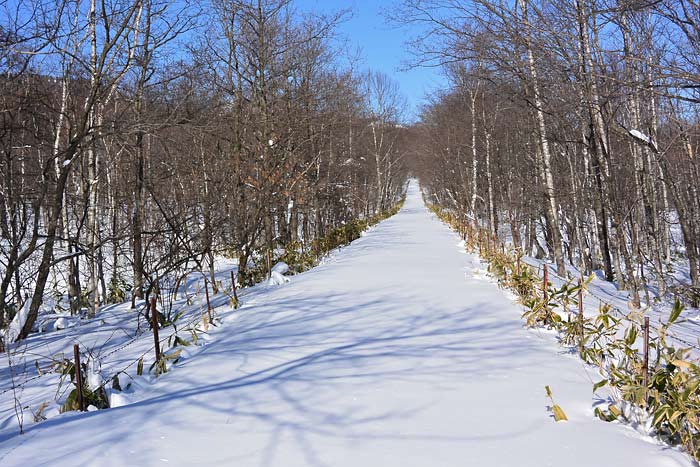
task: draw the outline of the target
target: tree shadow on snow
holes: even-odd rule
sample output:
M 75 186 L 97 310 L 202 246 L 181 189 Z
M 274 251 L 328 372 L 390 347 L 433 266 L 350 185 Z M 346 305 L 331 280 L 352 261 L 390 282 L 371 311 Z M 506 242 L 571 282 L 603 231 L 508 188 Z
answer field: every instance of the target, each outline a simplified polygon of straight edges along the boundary
M 267 427 L 267 448 L 249 459 L 266 466 L 275 460 L 278 438 L 284 434 L 293 436 L 308 465 L 325 465 L 317 455 L 314 443 L 319 437 L 345 439 L 398 439 L 395 433 L 381 431 L 377 422 L 390 420 L 409 423 L 411 417 L 425 408 L 411 403 L 398 407 L 367 407 L 349 402 L 337 404 L 338 400 L 356 393 L 363 394 L 380 383 L 406 383 L 430 386 L 433 381 L 465 381 L 518 370 L 518 365 L 542 351 L 533 341 L 526 338 L 516 313 L 513 320 L 497 320 L 489 316 L 498 305 L 477 302 L 456 310 L 435 305 L 430 298 L 409 294 L 398 290 L 362 300 L 355 294 L 334 294 L 321 297 L 313 293 L 299 292 L 237 311 L 236 319 L 216 334 L 216 339 L 198 350 L 195 357 L 185 360 L 152 387 L 153 396 L 128 406 L 99 412 L 64 415 L 27 428 L 27 434 L 19 439 L 10 434 L 0 437 L 0 452 L 14 450 L 15 446 L 43 433 L 42 446 L 50 447 L 37 465 L 48 465 L 67 460 L 77 450 L 99 454 L 116 439 L 123 445 L 144 444 L 144 439 L 156 439 L 165 416 L 174 430 L 188 431 L 199 436 L 217 430 L 229 431 L 232 439 L 254 421 Z M 464 442 L 465 438 L 451 439 L 427 434 L 415 435 L 415 439 Z M 70 431 L 71 445 L 62 447 L 59 436 L 52 438 L 50 434 Z M 140 463 L 158 462 L 157 453 L 141 452 Z M 517 436 L 533 429 L 500 433 L 503 438 Z M 194 421 L 186 413 L 198 411 Z

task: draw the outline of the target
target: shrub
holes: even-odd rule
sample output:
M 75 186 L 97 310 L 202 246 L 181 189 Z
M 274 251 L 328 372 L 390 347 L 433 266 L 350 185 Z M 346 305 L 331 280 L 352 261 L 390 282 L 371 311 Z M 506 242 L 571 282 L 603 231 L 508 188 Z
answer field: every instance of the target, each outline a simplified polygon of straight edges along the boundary
M 120 303 L 126 300 L 127 293 L 131 291 L 131 286 L 118 275 L 114 274 L 111 279 L 108 288 L 108 294 L 107 301 L 110 303 Z

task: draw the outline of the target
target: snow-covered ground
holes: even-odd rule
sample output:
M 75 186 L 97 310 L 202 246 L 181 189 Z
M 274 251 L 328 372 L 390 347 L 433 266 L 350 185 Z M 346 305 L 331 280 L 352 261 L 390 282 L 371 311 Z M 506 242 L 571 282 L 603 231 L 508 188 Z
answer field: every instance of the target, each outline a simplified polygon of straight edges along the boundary
M 291 282 L 252 293 L 238 312 L 227 308 L 225 296 L 217 297 L 222 324 L 211 331 L 206 344 L 196 349 L 159 379 L 137 378 L 139 387 L 123 407 L 87 413 L 66 413 L 27 427 L 23 436 L 7 419 L 0 429 L 0 465 L 7 466 L 237 465 L 242 466 L 617 466 L 654 467 L 694 465 L 684 453 L 657 444 L 625 426 L 600 421 L 593 416 L 591 386 L 599 377 L 572 355 L 563 353 L 552 335 L 523 329 L 520 307 L 486 277 L 483 263 L 459 247 L 459 238 L 425 209 L 416 183 L 411 183 L 403 210 L 313 270 L 291 278 Z M 556 403 L 566 412 L 569 422 L 554 422 L 544 387 L 550 385 Z M 14 400 L 7 393 L 0 396 L 0 410 L 7 414 Z M 52 333 L 34 338 L 37 349 L 52 338 Z

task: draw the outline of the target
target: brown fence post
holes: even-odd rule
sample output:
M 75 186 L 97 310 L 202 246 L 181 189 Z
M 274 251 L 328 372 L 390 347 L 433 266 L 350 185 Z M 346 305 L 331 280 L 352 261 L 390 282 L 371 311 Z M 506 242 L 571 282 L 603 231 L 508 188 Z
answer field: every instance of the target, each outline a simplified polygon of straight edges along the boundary
M 80 358 L 79 345 L 74 343 L 74 369 L 76 385 L 78 407 L 81 412 L 85 410 L 84 404 L 83 391 L 83 385 Z
M 159 334 L 158 319 L 156 307 L 156 298 L 152 296 L 151 301 L 151 313 L 152 325 L 155 347 L 155 351 L 156 363 L 160 361 L 161 357 L 159 339 Z
M 583 355 L 584 347 L 584 317 L 583 294 L 583 281 L 582 277 L 579 281 L 578 303 L 579 319 L 579 353 Z
M 211 309 L 209 293 L 208 286 L 208 282 L 206 278 L 205 279 L 205 294 L 207 306 L 207 311 L 209 319 L 209 322 L 212 323 L 212 309 Z
M 544 264 L 543 269 L 543 299 L 545 314 L 545 324 L 549 325 L 550 321 L 550 312 L 548 306 L 548 268 L 547 264 Z
M 649 317 L 644 317 L 644 327 L 643 329 L 644 333 L 643 337 L 644 341 L 643 353 L 644 351 L 643 360 L 643 382 L 645 390 L 645 406 L 646 404 L 647 391 L 649 380 L 648 382 L 649 372 Z
M 230 272 L 231 278 L 232 290 L 233 294 L 236 304 L 235 303 L 236 309 L 238 306 L 238 299 L 237 294 L 236 283 L 234 273 L 232 269 Z
M 520 251 L 518 250 L 516 250 L 516 274 L 519 275 L 520 275 L 521 271 L 521 258 Z

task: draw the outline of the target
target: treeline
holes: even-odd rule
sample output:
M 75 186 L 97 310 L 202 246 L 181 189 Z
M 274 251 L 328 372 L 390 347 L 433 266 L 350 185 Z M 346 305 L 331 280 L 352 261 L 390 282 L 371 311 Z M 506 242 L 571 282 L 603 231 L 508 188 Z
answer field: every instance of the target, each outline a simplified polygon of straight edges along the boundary
M 424 152 L 420 163 L 421 179 L 435 202 L 461 213 L 502 236 L 506 235 L 528 254 L 551 258 L 562 275 L 569 263 L 587 274 L 596 269 L 630 293 L 634 304 L 673 292 L 688 295 L 696 305 L 700 294 L 700 162 L 697 155 L 700 142 L 700 7 L 696 0 L 618 2 L 599 0 L 518 0 L 503 2 L 484 0 L 405 0 L 398 21 L 422 24 L 428 31 L 415 44 L 420 62 L 444 66 L 451 87 L 435 97 L 423 112 Z
M 28 312 L 19 339 L 31 332 L 40 311 L 58 305 L 67 295 L 72 314 L 86 309 L 91 317 L 106 303 L 124 301 L 129 290 L 133 302 L 172 284 L 192 270 L 214 275 L 214 255 L 225 254 L 240 260 L 239 282 L 247 283 L 246 267 L 269 251 L 288 245 L 303 249 L 342 224 L 388 209 L 399 199 L 406 175 L 402 162 L 401 99 L 392 81 L 382 74 L 357 72 L 340 57 L 333 31 L 345 12 L 330 16 L 306 15 L 295 11 L 292 0 L 215 0 L 206 3 L 159 0 L 117 0 L 108 2 L 64 0 L 0 2 L 0 180 L 1 279 L 0 288 L 0 331 L 22 307 Z

